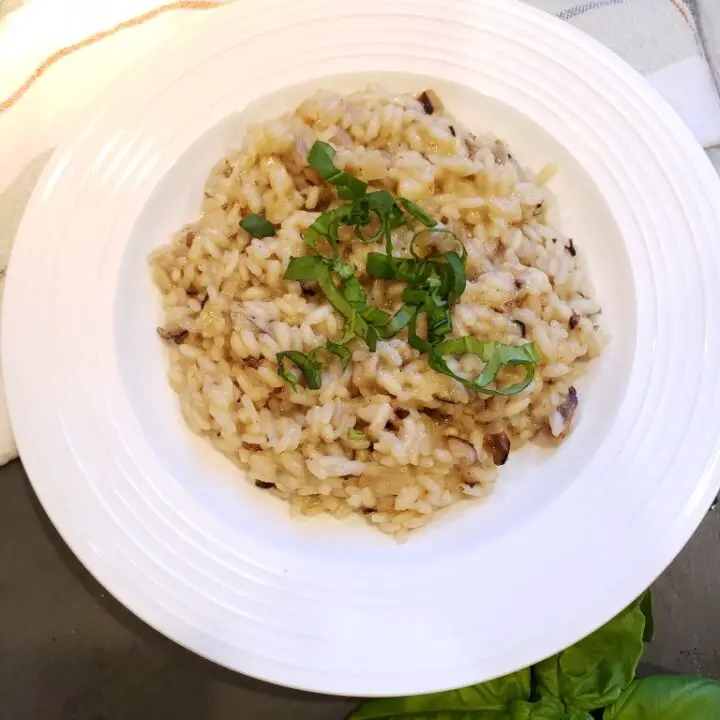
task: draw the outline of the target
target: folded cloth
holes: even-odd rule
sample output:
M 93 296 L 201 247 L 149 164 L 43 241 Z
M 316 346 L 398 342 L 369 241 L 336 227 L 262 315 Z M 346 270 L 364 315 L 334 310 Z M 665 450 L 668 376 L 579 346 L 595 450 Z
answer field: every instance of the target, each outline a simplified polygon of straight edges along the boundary
M 720 144 L 720 97 L 718 93 L 718 69 L 710 68 L 706 60 L 698 25 L 701 15 L 697 0 L 691 3 L 681 0 L 525 0 L 529 5 L 552 13 L 594 37 L 612 50 L 643 74 L 647 79 L 673 106 L 704 147 L 710 147 Z M 703 0 L 711 3 L 717 0 Z
M 0 310 L 2 299 L 2 277 L 19 220 L 34 185 L 53 148 L 80 124 L 82 115 L 107 82 L 108 74 L 119 72 L 148 49 L 163 42 L 184 25 L 202 14 L 190 10 L 209 10 L 224 3 L 220 0 L 182 0 L 166 4 L 160 14 L 143 16 L 144 23 L 127 23 L 133 16 L 154 11 L 160 0 L 125 0 L 121 3 L 100 3 L 95 0 L 0 0 L 0 157 L 4 158 L 0 168 Z M 705 148 L 720 144 L 720 102 L 700 41 L 698 3 L 716 0 L 525 0 L 528 4 L 559 17 L 600 40 L 646 76 L 649 82 L 671 103 Z M 0 382 L 0 466 L 17 455 Z M 82 40 L 107 29 L 120 22 L 121 29 L 90 45 Z M 39 66 L 46 73 L 34 83 L 25 83 Z M 57 52 L 76 43 L 81 45 L 71 52 Z M 43 62 L 52 55 L 56 64 Z

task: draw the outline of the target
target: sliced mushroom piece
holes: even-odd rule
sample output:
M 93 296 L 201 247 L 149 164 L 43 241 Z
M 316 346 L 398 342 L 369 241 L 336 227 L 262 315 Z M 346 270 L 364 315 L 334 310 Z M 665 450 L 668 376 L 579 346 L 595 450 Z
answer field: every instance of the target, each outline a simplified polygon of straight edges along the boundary
M 510 449 L 510 439 L 504 431 L 499 433 L 494 433 L 486 436 L 486 441 L 491 453 L 495 465 L 500 466 L 505 464 L 509 455 Z
M 470 465 L 476 464 L 478 459 L 474 446 L 468 441 L 457 437 L 452 437 L 448 439 L 448 448 L 454 459 L 461 464 Z
M 189 334 L 187 330 L 180 328 L 173 330 L 169 330 L 161 327 L 157 327 L 157 332 L 160 337 L 167 342 L 173 342 L 178 345 L 182 344 Z
M 575 412 L 578 406 L 578 397 L 577 392 L 574 386 L 570 386 L 568 393 L 562 403 L 558 407 L 558 411 L 565 421 L 566 425 L 569 426 L 572 421 Z
M 396 407 L 394 410 L 395 416 L 400 420 L 406 419 L 410 414 L 409 410 L 403 407 Z
M 555 412 L 550 415 L 549 423 L 552 434 L 556 437 L 564 435 L 569 429 L 579 402 L 577 392 L 574 386 L 570 386 L 567 394 L 557 408 Z
M 499 165 L 503 165 L 507 163 L 510 157 L 507 147 L 502 141 L 496 140 L 493 144 L 492 151 L 495 161 Z
M 430 115 L 437 111 L 442 112 L 443 108 L 442 102 L 434 91 L 430 90 L 425 90 L 417 98 L 421 104 L 425 113 Z

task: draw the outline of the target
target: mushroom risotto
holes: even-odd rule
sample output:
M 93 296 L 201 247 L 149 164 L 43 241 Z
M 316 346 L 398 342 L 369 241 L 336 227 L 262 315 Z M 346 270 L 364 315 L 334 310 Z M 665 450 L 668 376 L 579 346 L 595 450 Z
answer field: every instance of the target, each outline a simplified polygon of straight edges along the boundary
M 287 115 L 251 128 L 241 149 L 229 153 L 211 170 L 199 218 L 151 256 L 152 276 L 163 297 L 164 326 L 157 330 L 169 348 L 169 377 L 187 424 L 235 463 L 258 489 L 288 501 L 292 512 L 310 515 L 327 512 L 339 518 L 358 512 L 381 531 L 399 537 L 426 524 L 436 512 L 460 500 L 485 496 L 511 451 L 540 436 L 561 440 L 569 430 L 580 399 L 573 384 L 603 348 L 605 336 L 596 323 L 599 307 L 576 244 L 552 225 L 554 198 L 545 185 L 554 172 L 550 166 L 535 174 L 521 166 L 501 139 L 473 133 L 448 115 L 432 90 L 415 97 L 372 88 L 346 96 L 321 91 Z

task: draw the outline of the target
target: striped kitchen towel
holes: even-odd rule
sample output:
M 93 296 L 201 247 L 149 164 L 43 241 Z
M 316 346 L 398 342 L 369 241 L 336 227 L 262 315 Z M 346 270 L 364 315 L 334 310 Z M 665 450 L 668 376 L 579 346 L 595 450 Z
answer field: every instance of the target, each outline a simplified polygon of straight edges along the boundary
M 715 16 L 720 22 L 719 0 L 524 0 L 530 5 L 553 14 L 591 35 L 615 52 L 644 75 L 651 84 L 671 103 L 705 148 L 720 145 L 720 76 L 713 60 L 720 57 L 720 48 L 710 44 L 712 34 L 707 26 Z M 720 25 L 715 31 L 720 40 Z

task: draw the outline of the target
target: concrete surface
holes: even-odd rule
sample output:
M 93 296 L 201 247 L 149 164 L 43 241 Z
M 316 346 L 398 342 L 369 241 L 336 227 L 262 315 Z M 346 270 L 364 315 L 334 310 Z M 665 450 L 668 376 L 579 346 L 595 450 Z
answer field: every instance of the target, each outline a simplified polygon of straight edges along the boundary
M 0 471 L 0 720 L 342 720 L 355 705 L 351 699 L 317 696 L 276 687 L 226 671 L 189 653 L 149 628 L 103 591 L 68 550 L 47 519 L 33 493 L 20 463 L 16 461 Z M 713 511 L 681 555 L 655 586 L 657 638 L 647 653 L 647 662 L 654 668 L 720 677 L 720 510 Z

